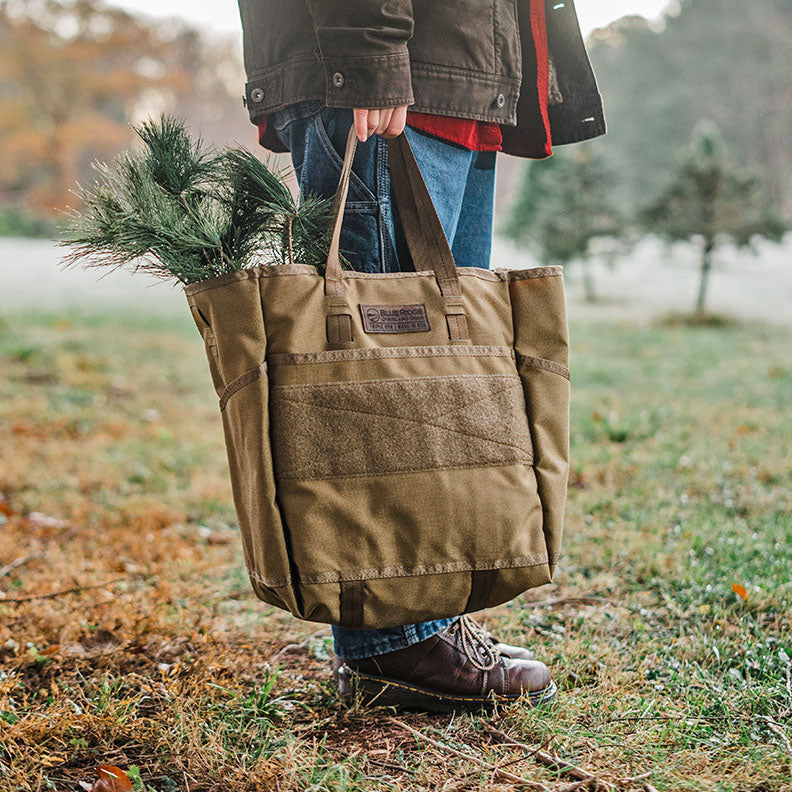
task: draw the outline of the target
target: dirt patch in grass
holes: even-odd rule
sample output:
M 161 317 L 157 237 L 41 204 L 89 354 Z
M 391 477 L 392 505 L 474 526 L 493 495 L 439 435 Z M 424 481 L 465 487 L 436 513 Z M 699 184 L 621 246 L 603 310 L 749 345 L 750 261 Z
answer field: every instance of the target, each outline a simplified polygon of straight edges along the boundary
M 330 674 L 330 629 L 298 621 L 255 600 L 246 579 L 231 501 L 220 424 L 201 345 L 187 322 L 8 317 L 0 330 L 0 436 L 0 786 L 4 790 L 77 790 L 102 763 L 127 769 L 139 790 L 507 790 L 517 786 L 487 764 L 553 790 L 570 789 L 580 778 L 537 761 L 537 748 L 586 771 L 617 790 L 790 790 L 792 538 L 790 331 L 779 327 L 643 327 L 607 322 L 573 323 L 573 467 L 563 561 L 555 584 L 482 615 L 503 640 L 530 645 L 551 667 L 561 690 L 556 708 L 531 712 L 517 705 L 489 717 L 401 714 L 339 705 Z M 491 724 L 526 747 L 507 745 L 484 725 Z

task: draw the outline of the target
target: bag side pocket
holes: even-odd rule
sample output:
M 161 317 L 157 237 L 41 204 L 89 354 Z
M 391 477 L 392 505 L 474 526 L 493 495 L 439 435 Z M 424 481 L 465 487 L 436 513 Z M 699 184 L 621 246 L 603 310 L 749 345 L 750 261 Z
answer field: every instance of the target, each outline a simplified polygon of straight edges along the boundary
M 570 391 L 568 361 L 568 337 L 563 280 L 560 268 L 543 268 L 516 274 L 509 284 L 513 315 L 518 371 L 522 382 L 534 453 L 534 467 L 543 515 L 543 527 L 551 573 L 557 561 L 561 546 L 569 469 L 569 421 Z
M 278 505 L 269 435 L 268 388 L 266 366 L 262 364 L 230 382 L 221 396 L 220 404 L 231 476 L 233 496 L 242 537 L 245 560 L 252 586 L 258 598 L 268 603 L 287 610 L 302 618 L 301 608 L 295 595 L 295 575 L 292 569 L 288 544 Z
M 190 308 L 193 319 L 203 339 L 213 385 L 218 396 L 220 396 L 224 388 L 218 364 L 218 356 L 216 339 L 207 319 L 196 305 L 190 303 Z
M 570 391 L 568 376 L 554 369 L 536 365 L 536 359 L 518 357 L 518 368 L 523 385 L 528 419 L 534 450 L 534 467 L 543 515 L 543 528 L 551 574 L 559 557 L 562 537 L 569 468 L 569 413 Z

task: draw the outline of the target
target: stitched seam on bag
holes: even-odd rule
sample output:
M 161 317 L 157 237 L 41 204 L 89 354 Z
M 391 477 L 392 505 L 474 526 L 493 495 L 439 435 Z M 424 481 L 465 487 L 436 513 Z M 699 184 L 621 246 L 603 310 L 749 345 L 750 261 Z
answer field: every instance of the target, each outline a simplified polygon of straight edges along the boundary
M 236 393 L 243 388 L 259 379 L 262 375 L 266 373 L 266 362 L 261 364 L 257 367 L 248 371 L 230 382 L 221 395 L 219 403 L 221 412 L 224 410 L 230 398 Z
M 398 577 L 411 577 L 441 574 L 506 569 L 538 566 L 549 562 L 546 552 L 521 557 L 483 562 L 475 562 L 461 561 L 436 564 L 410 566 L 406 565 L 346 571 L 333 571 L 299 574 L 299 582 L 306 584 L 315 584 L 383 579 Z
M 292 264 L 282 264 L 274 262 L 261 264 L 184 286 L 185 293 L 190 296 L 223 287 L 236 282 L 257 278 L 308 275 L 320 277 L 316 266 L 296 262 Z M 520 271 L 501 268 L 490 269 L 475 267 L 458 267 L 457 274 L 461 277 L 474 278 L 491 282 L 506 282 L 520 279 L 559 276 L 563 274 L 563 268 L 558 266 L 546 266 Z M 350 270 L 343 270 L 342 278 L 384 279 L 403 278 L 434 278 L 434 272 L 421 270 L 383 273 L 369 273 Z
M 498 445 L 511 448 L 526 454 L 531 458 L 531 451 L 520 446 L 475 434 L 471 432 L 442 426 L 429 420 L 419 419 L 413 419 L 406 416 L 401 416 L 334 405 L 323 405 L 312 402 L 306 402 L 283 395 L 279 395 L 280 400 L 328 410 L 347 412 L 390 419 L 423 426 L 429 426 L 466 437 L 471 437 Z M 502 394 L 513 388 L 522 388 L 522 384 L 520 379 L 511 375 L 459 375 L 448 379 L 455 379 L 463 377 L 500 377 L 514 380 L 505 387 L 443 412 L 431 416 L 435 420 L 446 417 Z M 279 388 L 299 388 L 308 387 L 317 388 L 315 384 L 300 384 L 275 386 Z M 445 377 L 423 377 L 409 379 L 446 379 Z M 347 385 L 347 382 L 322 384 Z M 364 382 L 380 382 L 389 380 L 369 380 Z M 405 426 L 402 431 L 409 428 Z
M 293 583 L 293 579 L 291 576 L 285 577 L 271 577 L 262 575 L 252 570 L 248 570 L 249 577 L 268 588 L 274 589 L 290 587 Z
M 445 465 L 433 465 L 424 467 L 400 468 L 394 470 L 376 471 L 367 471 L 356 473 L 305 476 L 291 475 L 281 475 L 277 478 L 282 481 L 307 481 L 320 480 L 325 481 L 339 479 L 362 478 L 373 478 L 383 476 L 390 476 L 431 471 L 478 469 L 524 466 L 533 467 L 533 458 L 524 460 L 519 460 L 506 464 L 501 461 L 489 463 L 478 462 L 466 464 L 462 463 Z
M 555 266 L 536 267 L 525 270 L 512 270 L 504 268 L 489 269 L 480 267 L 468 266 L 457 268 L 457 274 L 461 277 L 475 278 L 492 282 L 500 282 L 534 278 L 555 277 L 563 275 L 563 267 Z M 349 270 L 343 270 L 343 278 L 381 279 L 398 278 L 413 278 L 418 277 L 435 278 L 435 273 L 430 270 L 404 271 L 381 273 L 372 273 Z M 270 268 L 277 270 L 278 264 Z M 281 273 L 271 273 L 276 275 Z
M 185 293 L 189 296 L 211 290 L 242 281 L 258 278 L 257 267 L 247 269 L 236 271 L 217 276 L 214 278 L 187 285 L 184 288 Z
M 366 272 L 351 270 L 343 270 L 343 278 L 381 279 L 408 278 L 436 278 L 435 273 L 431 270 L 418 270 L 387 272 Z M 500 280 L 500 278 L 493 278 L 489 276 L 493 271 L 482 268 L 470 267 L 458 268 L 458 274 L 465 274 L 470 277 L 477 277 L 487 280 Z
M 344 270 L 343 278 L 383 279 L 396 278 L 436 278 L 433 270 L 402 271 L 382 273 L 378 272 L 372 273 L 348 270 Z M 502 282 L 508 279 L 505 274 L 509 270 L 499 269 L 494 270 L 471 266 L 457 267 L 457 274 L 461 277 L 475 278 L 491 282 Z
M 186 285 L 183 290 L 189 296 L 219 288 L 232 283 L 255 278 L 303 275 L 319 275 L 316 266 L 296 262 L 292 264 L 261 264 L 196 283 Z M 503 268 L 490 269 L 473 267 L 458 267 L 457 274 L 461 277 L 470 277 L 488 281 L 514 281 L 524 279 L 563 276 L 563 267 L 553 265 L 522 270 L 510 270 Z M 368 273 L 349 270 L 344 270 L 342 278 L 377 279 L 435 277 L 432 271 L 412 271 L 385 273 Z
M 488 561 L 457 561 L 424 565 L 398 565 L 386 567 L 344 571 L 331 571 L 303 574 L 299 574 L 299 582 L 305 584 L 320 584 L 364 580 L 390 579 L 396 577 L 414 577 L 441 574 L 452 574 L 476 571 L 527 568 L 556 562 L 559 557 L 543 553 Z M 254 570 L 248 570 L 249 575 L 258 582 L 272 588 L 280 588 L 293 584 L 293 576 L 275 578 L 262 575 Z
M 286 365 L 297 365 L 301 364 L 396 358 L 423 357 L 466 356 L 507 357 L 515 358 L 514 350 L 510 347 L 502 346 L 459 346 L 441 345 L 437 346 L 425 345 L 410 347 L 386 347 L 351 349 L 303 353 L 273 353 L 267 358 L 270 363 Z
M 570 372 L 568 368 L 553 361 L 542 358 L 521 355 L 517 355 L 517 359 L 518 367 L 533 368 L 543 369 L 557 374 L 568 380 L 570 379 Z
M 509 270 L 509 281 L 525 279 L 561 276 L 563 275 L 563 267 L 559 266 L 546 266 L 517 271 L 518 270 Z
M 184 286 L 185 293 L 189 296 L 223 287 L 227 285 L 242 281 L 274 276 L 313 275 L 318 275 L 318 271 L 315 266 L 297 263 L 283 264 L 274 262 L 270 264 L 265 263 L 221 275 L 202 281 Z
M 449 375 L 427 375 L 404 377 L 390 377 L 361 380 L 343 380 L 314 383 L 300 383 L 273 385 L 271 390 L 296 389 L 310 389 L 356 385 L 393 382 L 404 383 L 416 381 L 439 380 L 503 379 L 519 380 L 518 374 L 451 374 Z M 473 403 L 459 405 L 453 409 L 463 409 Z M 288 399 L 288 397 L 282 396 L 280 398 Z M 308 402 L 297 402 L 302 403 L 313 404 Z M 504 391 L 499 391 L 493 395 Z M 371 413 L 375 415 L 380 413 Z
M 218 360 L 218 347 L 216 338 L 210 326 L 207 325 L 203 332 L 203 338 L 208 351 L 216 363 Z

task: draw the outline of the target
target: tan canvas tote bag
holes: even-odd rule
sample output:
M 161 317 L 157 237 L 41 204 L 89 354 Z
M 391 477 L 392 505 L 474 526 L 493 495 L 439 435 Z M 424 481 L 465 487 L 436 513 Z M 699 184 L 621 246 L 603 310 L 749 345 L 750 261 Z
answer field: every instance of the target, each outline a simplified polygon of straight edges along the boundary
M 517 270 L 457 267 L 406 136 L 389 141 L 391 172 L 400 216 L 417 271 L 369 274 L 341 269 L 338 241 L 356 142 L 351 129 L 335 204 L 335 228 L 325 272 L 297 263 L 258 266 L 185 287 L 189 304 L 204 340 L 222 415 L 235 502 L 251 584 L 259 598 L 304 619 L 358 628 L 384 627 L 461 614 L 505 602 L 525 590 L 549 582 L 559 553 L 568 473 L 569 376 L 564 290 L 560 266 Z

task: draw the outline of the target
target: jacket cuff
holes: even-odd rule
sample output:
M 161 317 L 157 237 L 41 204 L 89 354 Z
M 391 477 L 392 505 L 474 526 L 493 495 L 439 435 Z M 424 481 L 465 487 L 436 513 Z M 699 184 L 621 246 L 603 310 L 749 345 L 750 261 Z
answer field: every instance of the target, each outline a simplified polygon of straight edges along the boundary
M 331 107 L 369 109 L 410 105 L 414 103 L 411 80 L 409 52 L 405 48 L 403 52 L 384 55 L 349 57 L 328 56 L 322 59 L 326 75 L 326 106 Z

